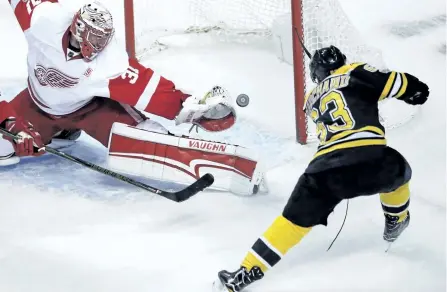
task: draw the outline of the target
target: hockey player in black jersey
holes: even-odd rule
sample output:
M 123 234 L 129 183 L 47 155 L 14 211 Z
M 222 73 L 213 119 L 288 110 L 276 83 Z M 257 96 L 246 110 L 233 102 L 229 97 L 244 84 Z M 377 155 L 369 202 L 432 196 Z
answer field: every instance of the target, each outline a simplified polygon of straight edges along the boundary
M 331 46 L 316 51 L 311 60 L 310 66 L 311 76 L 317 86 L 306 96 L 304 110 L 316 124 L 318 137 L 320 141 L 316 154 L 298 181 L 283 212 L 254 244 L 243 261 L 239 269 L 234 272 L 220 271 L 215 286 L 224 291 L 241 291 L 253 282 L 261 279 L 266 271 L 271 268 L 316 225 L 327 225 L 327 217 L 342 200 L 363 196 L 379 194 L 385 218 L 384 241 L 391 242 L 395 241 L 409 224 L 410 214 L 408 210 L 410 193 L 409 184 L 412 172 L 408 163 L 400 153 L 386 145 L 385 130 L 379 121 L 378 102 L 387 98 L 395 98 L 412 105 L 424 104 L 429 94 L 429 87 L 411 74 L 405 73 L 380 71 L 365 63 L 346 64 L 346 57 L 338 48 Z

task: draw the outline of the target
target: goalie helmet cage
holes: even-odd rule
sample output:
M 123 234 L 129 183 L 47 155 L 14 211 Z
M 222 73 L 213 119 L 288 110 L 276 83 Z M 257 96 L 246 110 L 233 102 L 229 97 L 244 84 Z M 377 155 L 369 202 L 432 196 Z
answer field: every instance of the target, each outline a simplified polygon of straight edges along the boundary
M 288 63 L 293 64 L 294 80 L 296 139 L 301 145 L 317 140 L 315 128 L 312 122 L 308 123 L 308 119 L 303 110 L 303 106 L 306 86 L 313 86 L 309 76 L 308 61 L 300 44 L 299 36 L 303 40 L 307 49 L 312 53 L 317 49 L 330 45 L 334 45 L 340 48 L 347 56 L 349 62 L 367 62 L 381 69 L 386 68 L 379 50 L 365 43 L 360 34 L 347 16 L 338 0 L 120 0 L 124 2 L 124 14 L 126 45 L 129 56 L 138 59 L 143 55 L 154 50 L 158 51 L 167 47 L 158 39 L 171 35 L 194 33 L 216 33 L 238 37 L 226 38 L 247 44 L 253 36 L 272 40 L 273 35 L 282 34 L 282 39 L 291 39 L 290 43 L 285 42 L 281 45 L 291 46 L 291 59 Z M 382 104 L 392 103 L 392 106 L 380 106 L 381 121 L 387 129 L 394 128 L 406 123 L 416 114 L 416 109 L 395 101 L 387 101 Z M 275 24 L 279 23 L 277 19 L 286 20 L 287 30 L 278 32 L 274 30 Z

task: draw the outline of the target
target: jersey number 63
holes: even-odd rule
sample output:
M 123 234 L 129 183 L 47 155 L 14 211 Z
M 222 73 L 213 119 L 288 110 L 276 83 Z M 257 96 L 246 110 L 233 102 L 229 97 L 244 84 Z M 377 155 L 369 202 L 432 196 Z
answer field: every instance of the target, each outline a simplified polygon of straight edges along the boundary
M 339 132 L 353 129 L 355 126 L 355 121 L 343 95 L 343 93 L 337 90 L 333 90 L 324 95 L 320 99 L 320 104 L 318 108 L 313 108 L 311 115 L 312 120 L 316 123 L 317 132 L 317 136 L 321 142 L 326 142 L 328 137 L 328 132 L 333 134 Z M 331 119 L 331 122 L 325 122 L 319 121 L 320 116 L 324 115 L 329 110 L 329 115 Z M 332 109 L 329 109 L 329 104 L 333 104 Z

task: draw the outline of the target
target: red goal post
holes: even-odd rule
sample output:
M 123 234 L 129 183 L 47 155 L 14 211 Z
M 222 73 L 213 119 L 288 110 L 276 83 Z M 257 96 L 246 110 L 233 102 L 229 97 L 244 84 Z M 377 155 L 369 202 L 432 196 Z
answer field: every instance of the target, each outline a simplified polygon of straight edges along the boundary
M 126 49 L 130 57 L 135 58 L 137 58 L 136 51 L 136 44 L 135 27 L 134 4 L 134 0 L 124 0 L 124 11 L 125 27 Z
M 304 60 L 305 56 L 304 51 L 301 45 L 299 37 L 304 40 L 302 14 L 302 5 L 301 0 L 291 0 L 292 29 L 293 49 L 294 82 L 295 106 L 296 134 L 297 143 L 306 144 L 308 140 L 307 123 L 307 119 L 303 110 L 305 93 L 306 89 L 305 74 L 306 69 Z

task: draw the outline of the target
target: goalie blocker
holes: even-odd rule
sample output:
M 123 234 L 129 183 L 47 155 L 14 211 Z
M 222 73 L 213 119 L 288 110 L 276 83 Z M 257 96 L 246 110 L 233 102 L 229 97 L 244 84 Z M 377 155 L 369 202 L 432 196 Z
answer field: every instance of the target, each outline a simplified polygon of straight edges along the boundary
M 203 140 L 194 139 L 184 136 L 180 137 L 170 134 L 157 133 L 115 122 L 111 132 L 108 156 L 108 164 L 110 168 L 123 173 L 145 177 L 153 179 L 178 183 L 190 184 L 206 173 L 211 173 L 215 179 L 214 183 L 209 189 L 228 191 L 240 195 L 247 195 L 256 194 L 258 190 L 267 191 L 260 165 L 258 161 L 259 156 L 256 152 L 240 146 Z

